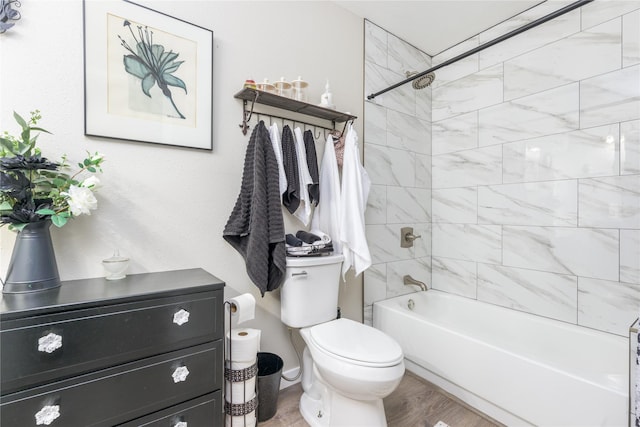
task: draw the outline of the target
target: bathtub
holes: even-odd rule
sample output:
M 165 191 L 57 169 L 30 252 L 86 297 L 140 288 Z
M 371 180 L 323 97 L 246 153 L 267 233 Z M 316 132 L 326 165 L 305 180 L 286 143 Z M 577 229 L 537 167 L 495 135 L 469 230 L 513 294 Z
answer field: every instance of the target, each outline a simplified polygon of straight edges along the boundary
M 408 369 L 458 397 L 467 403 L 508 426 L 627 426 L 629 421 L 628 392 L 629 346 L 627 338 L 533 315 L 434 290 L 396 297 L 375 303 L 373 309 L 373 325 L 396 339 L 404 351 Z M 409 300 L 413 300 L 413 310 L 408 308 Z

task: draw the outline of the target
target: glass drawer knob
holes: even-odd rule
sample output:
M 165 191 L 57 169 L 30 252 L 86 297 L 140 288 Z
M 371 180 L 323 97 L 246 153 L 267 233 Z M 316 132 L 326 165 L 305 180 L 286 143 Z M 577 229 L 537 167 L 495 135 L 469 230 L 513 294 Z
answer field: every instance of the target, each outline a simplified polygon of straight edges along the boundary
M 173 319 L 173 323 L 174 323 L 180 326 L 188 322 L 189 320 L 190 313 L 184 309 L 180 309 L 178 312 L 174 313 Z
M 187 422 L 183 421 L 181 421 L 177 423 L 172 427 L 188 427 L 188 426 Z
M 174 371 L 172 375 L 175 384 L 176 383 L 186 381 L 187 376 L 189 375 L 189 371 L 186 366 L 182 366 L 180 367 L 179 367 Z
M 41 352 L 52 353 L 58 349 L 62 347 L 62 336 L 53 333 L 49 333 L 48 335 L 41 337 L 38 341 L 38 351 Z
M 39 411 L 35 415 L 36 425 L 49 425 L 56 419 L 60 416 L 60 409 L 59 405 L 53 405 L 49 406 L 45 406 Z

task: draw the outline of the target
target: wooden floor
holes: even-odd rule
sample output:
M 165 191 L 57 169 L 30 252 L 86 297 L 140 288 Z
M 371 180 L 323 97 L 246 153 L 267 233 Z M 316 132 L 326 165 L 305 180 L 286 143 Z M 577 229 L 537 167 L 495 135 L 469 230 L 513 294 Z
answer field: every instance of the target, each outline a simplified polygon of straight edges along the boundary
M 399 387 L 390 395 L 384 399 L 384 406 L 389 427 L 432 427 L 440 421 L 445 423 L 452 427 L 494 427 L 502 425 L 476 412 L 466 405 L 436 386 L 407 371 Z M 274 417 L 264 422 L 259 423 L 259 427 L 309 427 L 299 412 L 298 405 L 302 391 L 300 382 L 281 391 L 278 402 L 278 411 Z

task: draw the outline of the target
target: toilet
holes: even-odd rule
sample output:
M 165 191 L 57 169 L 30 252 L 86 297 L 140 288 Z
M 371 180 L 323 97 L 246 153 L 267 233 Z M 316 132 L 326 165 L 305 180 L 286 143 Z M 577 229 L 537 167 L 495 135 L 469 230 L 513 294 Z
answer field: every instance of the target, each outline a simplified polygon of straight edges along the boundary
M 307 423 L 313 427 L 338 426 L 350 427 L 359 426 L 375 427 L 387 425 L 382 399 L 395 390 L 403 377 L 405 369 L 402 348 L 391 337 L 372 327 L 344 318 L 338 318 L 337 308 L 342 255 L 313 257 L 288 257 L 286 275 L 281 290 L 281 316 L 283 323 L 292 328 L 300 328 L 300 334 L 306 343 L 302 363 L 302 382 L 303 394 L 300 401 L 300 411 Z

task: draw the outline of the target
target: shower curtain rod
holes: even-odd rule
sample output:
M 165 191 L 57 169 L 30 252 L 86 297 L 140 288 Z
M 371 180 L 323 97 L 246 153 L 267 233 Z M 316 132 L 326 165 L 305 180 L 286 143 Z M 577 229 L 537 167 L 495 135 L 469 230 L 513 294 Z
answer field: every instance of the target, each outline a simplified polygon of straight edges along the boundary
M 594 0 L 579 0 L 527 24 L 472 49 L 452 58 L 425 71 L 415 74 L 408 78 L 398 83 L 392 85 L 375 93 L 368 95 L 366 99 L 370 100 L 380 95 L 412 81 L 428 74 L 434 71 L 451 64 L 512 37 L 571 11 L 593 1 Z

